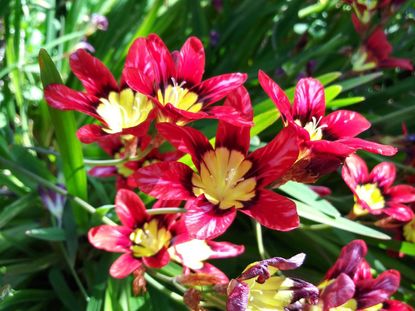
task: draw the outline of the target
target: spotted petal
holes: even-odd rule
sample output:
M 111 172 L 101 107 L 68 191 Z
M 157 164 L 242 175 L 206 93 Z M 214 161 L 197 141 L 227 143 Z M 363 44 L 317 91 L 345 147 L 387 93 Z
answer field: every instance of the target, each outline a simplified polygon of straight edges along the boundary
M 345 137 L 353 137 L 368 129 L 371 125 L 369 121 L 357 112 L 345 110 L 339 110 L 329 114 L 322 119 L 320 124 L 323 128 L 324 137 L 328 140 L 328 136 L 332 140 L 333 140 Z

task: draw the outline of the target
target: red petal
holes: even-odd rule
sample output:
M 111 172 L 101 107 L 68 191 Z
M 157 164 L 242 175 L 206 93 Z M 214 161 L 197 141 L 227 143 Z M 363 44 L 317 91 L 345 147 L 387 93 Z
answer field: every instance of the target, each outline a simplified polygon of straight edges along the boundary
M 147 47 L 151 54 L 154 60 L 154 64 L 155 64 L 158 71 L 157 75 L 160 79 L 159 81 L 165 85 L 172 82 L 171 78 L 176 76 L 175 67 L 172 56 L 170 52 L 160 37 L 155 34 L 150 34 L 147 39 Z
M 386 194 L 389 196 L 391 201 L 399 203 L 407 203 L 414 202 L 415 200 L 415 187 L 408 185 L 403 185 L 397 185 L 392 187 L 387 190 Z
M 132 186 L 137 185 L 140 189 L 142 191 L 156 198 L 166 200 L 186 200 L 194 197 L 190 191 L 191 187 L 191 179 L 193 172 L 189 167 L 182 163 L 176 162 L 160 162 L 162 163 L 157 163 L 144 167 L 140 169 L 130 177 L 129 184 Z
M 287 198 L 268 190 L 262 190 L 258 195 L 258 201 L 251 206 L 241 209 L 242 212 L 258 221 L 262 225 L 273 230 L 284 231 L 289 231 L 299 227 L 299 218 L 297 212 L 295 203 Z
M 120 135 L 109 135 L 104 138 L 98 142 L 99 146 L 109 155 L 113 156 L 114 155 L 120 151 L 124 145 L 122 142 Z
M 139 92 L 148 96 L 154 95 L 154 91 L 153 87 L 159 88 L 159 83 L 146 75 L 141 71 L 135 68 L 125 68 L 123 72 L 123 77 L 130 88 L 131 88 L 135 91 Z
M 224 233 L 234 220 L 236 213 L 235 209 L 220 210 L 217 206 L 215 206 L 210 203 L 205 201 L 203 197 L 196 200 L 189 201 L 186 206 L 188 210 L 184 215 L 185 224 L 190 235 L 195 238 L 203 240 L 208 239 L 212 239 Z
M 414 311 L 414 309 L 405 303 L 400 301 L 394 300 L 387 300 L 387 301 L 383 303 L 383 310 L 388 311 Z
M 392 218 L 402 222 L 406 222 L 411 220 L 414 218 L 414 214 L 411 208 L 403 204 L 396 203 L 392 202 L 391 202 L 387 204 L 387 208 L 385 208 L 381 211 L 387 215 L 392 217 Z
M 253 161 L 253 170 L 250 174 L 258 177 L 258 182 L 261 186 L 265 186 L 276 180 L 287 172 L 292 166 L 297 159 L 299 151 L 297 136 L 297 133 L 294 127 L 289 126 L 282 129 L 280 133 L 270 142 L 265 146 L 255 151 L 248 156 L 249 160 Z
M 382 28 L 378 27 L 373 31 L 373 32 L 368 39 L 366 43 L 366 47 L 370 50 L 377 61 L 381 61 L 388 58 L 392 51 L 392 47 L 390 43 L 389 43 L 385 34 Z
M 375 166 L 372 170 L 369 177 L 369 180 L 378 184 L 379 187 L 386 188 L 386 189 L 390 187 L 393 183 L 396 177 L 396 168 L 394 164 L 390 162 L 382 162 Z
M 324 155 L 324 154 L 328 155 L 329 154 L 333 156 L 344 158 L 346 157 L 355 151 L 355 149 L 345 144 L 338 141 L 319 140 L 317 141 L 313 141 L 307 142 L 307 146 L 310 148 L 313 153 L 319 153 Z
M 209 115 L 210 118 L 212 118 L 232 124 L 235 126 L 246 126 L 250 127 L 253 125 L 252 120 L 246 119 L 241 113 L 241 111 L 233 107 L 229 106 L 215 106 L 208 108 L 206 111 Z
M 342 169 L 342 178 L 353 192 L 356 190 L 357 185 L 364 184 L 368 182 L 369 175 L 367 166 L 364 160 L 354 154 L 349 156 L 346 160 L 344 165 Z
M 249 287 L 246 283 L 238 281 L 234 279 L 228 284 L 228 297 L 226 305 L 226 311 L 246 311 L 248 306 L 249 292 L 250 292 Z
M 95 247 L 101 249 L 111 252 L 124 252 L 128 251 L 131 244 L 129 237 L 130 232 L 131 234 L 131 229 L 126 227 L 120 226 L 101 225 L 101 226 L 94 227 L 89 230 L 88 235 L 89 242 Z
M 379 144 L 371 141 L 365 140 L 358 138 L 344 138 L 336 141 L 343 144 L 344 144 L 352 148 L 357 149 L 361 149 L 369 152 L 378 154 L 386 156 L 391 156 L 396 154 L 398 149 L 392 146 Z
M 282 116 L 292 122 L 293 118 L 291 112 L 291 106 L 288 98 L 284 92 L 270 77 L 260 70 L 258 76 L 259 82 L 263 89 L 276 105 Z
M 56 109 L 63 110 L 73 110 L 81 112 L 91 116 L 99 120 L 102 120 L 96 112 L 96 106 L 100 99 L 92 95 L 76 91 L 71 89 L 64 85 L 58 84 L 51 84 L 45 87 L 44 93 L 46 100 L 50 106 Z
M 296 86 L 293 105 L 293 118 L 294 120 L 298 119 L 302 121 L 303 124 L 312 120 L 312 117 L 314 117 L 318 120 L 325 115 L 325 100 L 324 87 L 318 80 L 310 78 L 306 78 L 299 81 Z
M 362 261 L 366 255 L 367 251 L 366 243 L 362 240 L 354 240 L 342 248 L 340 255 L 335 263 L 326 274 L 325 279 L 328 280 L 338 277 L 341 273 L 345 273 L 351 277 L 353 277 L 356 272 L 359 268 Z
M 358 302 L 358 309 L 364 309 L 378 304 L 383 302 L 389 298 L 399 288 L 400 278 L 400 273 L 395 270 L 387 270 L 379 275 L 376 279 L 372 279 L 359 281 L 356 285 L 358 290 L 357 292 L 356 299 Z
M 110 135 L 103 131 L 101 127 L 95 124 L 88 124 L 78 129 L 76 134 L 78 138 L 82 143 L 89 144 L 97 141 L 100 140 L 105 137 L 109 136 Z
M 342 305 L 348 301 L 348 300 L 352 299 L 355 293 L 355 285 L 352 279 L 346 274 L 342 273 L 331 283 L 324 289 L 320 296 L 324 304 L 324 310 L 328 310 Z
M 199 96 L 199 100 L 207 105 L 216 102 L 220 100 L 226 96 L 235 89 L 241 86 L 245 82 L 247 78 L 247 74 L 237 73 L 233 73 L 231 74 L 225 74 L 218 76 L 213 77 L 202 82 L 198 85 L 191 89 L 191 91 L 197 93 Z
M 385 68 L 399 68 L 405 70 L 411 71 L 413 70 L 413 66 L 411 60 L 402 58 L 398 58 L 390 57 L 386 59 L 381 61 L 379 64 L 380 67 Z
M 167 139 L 171 144 L 179 150 L 185 153 L 189 153 L 191 155 L 193 163 L 199 168 L 199 162 L 204 154 L 208 151 L 213 149 L 208 139 L 199 131 L 195 129 L 188 127 L 183 127 L 168 123 L 160 123 L 157 125 L 157 129 L 161 135 Z
M 142 265 L 142 264 L 141 260 L 133 258 L 129 252 L 128 254 L 124 254 L 119 257 L 112 265 L 110 269 L 110 275 L 115 278 L 124 278 L 128 276 Z
M 339 110 L 329 114 L 321 120 L 321 126 L 328 126 L 323 129 L 323 136 L 327 139 L 334 140 L 345 137 L 353 137 L 368 129 L 371 125 L 369 121 L 357 112 L 345 110 Z
M 201 273 L 207 274 L 215 277 L 215 281 L 219 282 L 217 283 L 220 284 L 225 284 L 229 283 L 229 280 L 225 273 L 224 274 L 221 270 L 214 266 L 208 263 L 204 263 L 203 267 L 200 269 L 195 270 L 196 272 Z
M 209 259 L 220 258 L 225 258 L 234 257 L 239 255 L 244 252 L 245 249 L 243 245 L 237 245 L 232 243 L 226 242 L 219 242 L 207 240 L 206 242 L 214 253 L 214 254 L 209 257 Z
M 177 70 L 177 79 L 180 81 L 185 81 L 191 85 L 196 85 L 200 83 L 204 72 L 205 62 L 205 55 L 204 48 L 202 42 L 198 38 L 194 37 L 189 37 L 184 44 L 181 49 L 178 57 Z
M 137 194 L 132 191 L 124 189 L 122 189 L 117 192 L 115 200 L 115 209 L 118 216 L 122 224 L 127 227 L 134 229 L 138 225 L 142 224 L 148 217 L 145 206 Z
M 142 259 L 144 264 L 149 267 L 158 269 L 161 268 L 166 265 L 170 262 L 170 256 L 166 248 L 164 246 L 156 255 L 149 257 L 143 257 Z
M 82 83 L 87 92 L 98 97 L 107 97 L 110 91 L 118 91 L 119 89 L 117 83 L 112 74 L 108 69 L 101 61 L 87 53 L 84 49 L 79 49 L 70 55 L 70 65 L 73 72 Z

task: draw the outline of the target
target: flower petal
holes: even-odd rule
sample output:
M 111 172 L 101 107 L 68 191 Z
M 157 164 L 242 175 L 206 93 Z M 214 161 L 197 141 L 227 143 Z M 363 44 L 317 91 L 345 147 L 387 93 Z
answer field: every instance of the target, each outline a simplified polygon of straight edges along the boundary
M 96 106 L 100 99 L 92 95 L 76 91 L 64 85 L 58 84 L 51 84 L 45 87 L 44 93 L 45 97 L 48 104 L 52 107 L 56 109 L 63 110 L 72 110 L 81 112 L 93 117 L 101 121 L 102 120 L 96 112 Z
M 208 139 L 199 131 L 195 129 L 188 127 L 183 127 L 168 123 L 160 123 L 157 125 L 157 129 L 161 135 L 165 138 L 175 147 L 179 150 L 185 153 L 189 153 L 195 166 L 199 169 L 199 162 L 203 155 L 208 151 L 213 149 Z
M 148 76 L 143 72 L 135 68 L 125 68 L 123 72 L 123 78 L 126 82 L 129 87 L 135 91 L 144 94 L 148 96 L 153 96 L 155 92 L 153 86 L 160 84 Z
M 356 155 L 352 153 L 345 161 L 344 165 L 342 169 L 342 178 L 353 192 L 356 190 L 357 185 L 364 184 L 368 182 L 369 175 L 367 166 L 364 160 Z
M 102 97 L 107 97 L 110 91 L 118 91 L 119 89 L 117 83 L 112 74 L 102 62 L 82 49 L 79 49 L 70 55 L 70 66 L 73 72 L 82 83 L 87 92 L 99 98 Z
M 374 306 L 385 301 L 399 288 L 400 280 L 400 273 L 395 270 L 387 270 L 379 275 L 376 279 L 368 279 L 360 281 L 356 284 L 358 290 L 356 299 L 358 302 L 358 309 L 364 309 L 369 307 Z
M 261 190 L 255 203 L 251 206 L 241 209 L 242 212 L 258 221 L 262 225 L 273 230 L 284 231 L 293 230 L 299 226 L 299 218 L 297 212 L 295 203 L 289 199 L 283 196 L 268 190 Z
M 348 276 L 353 277 L 360 265 L 367 252 L 367 248 L 366 243 L 362 240 L 354 240 L 342 248 L 341 252 L 337 260 L 334 265 L 330 268 L 325 277 L 326 280 L 334 279 L 343 273 L 347 274 Z
M 194 270 L 199 273 L 203 273 L 214 277 L 216 282 L 219 284 L 227 284 L 229 281 L 228 276 L 227 278 L 226 274 L 216 267 L 211 264 L 207 263 L 204 263 L 202 268 L 200 269 Z
M 166 85 L 171 82 L 173 82 L 169 80 L 176 75 L 175 65 L 172 56 L 170 52 L 165 44 L 159 36 L 153 33 L 147 37 L 147 48 L 151 54 L 158 72 L 156 76 L 158 76 L 160 83 Z
M 140 190 L 156 198 L 166 200 L 186 200 L 194 197 L 190 191 L 191 187 L 191 179 L 193 172 L 189 167 L 182 163 L 176 162 L 160 162 L 142 168 L 129 177 L 129 186 L 138 186 Z
M 247 158 L 253 162 L 253 170 L 249 173 L 258 178 L 258 183 L 262 186 L 266 186 L 285 174 L 292 166 L 297 159 L 299 151 L 297 136 L 297 132 L 293 126 L 287 126 L 281 130 L 279 134 L 270 142 L 265 146 L 252 152 Z
M 249 292 L 250 292 L 248 284 L 239 281 L 232 278 L 228 286 L 228 296 L 226 306 L 226 311 L 243 311 L 247 310 L 248 304 Z
M 145 222 L 148 217 L 144 203 L 142 201 L 137 194 L 132 191 L 126 189 L 122 189 L 117 192 L 115 200 L 115 210 L 122 224 L 125 226 L 133 229 L 137 226 Z
M 100 140 L 110 135 L 103 131 L 101 127 L 95 124 L 87 124 L 77 130 L 76 134 L 79 140 L 83 143 L 88 144 L 99 141 Z
M 397 185 L 392 187 L 388 189 L 386 193 L 389 197 L 390 201 L 396 202 L 399 203 L 407 203 L 414 202 L 415 200 L 415 187 L 408 185 L 403 184 L 401 185 Z
M 323 301 L 324 306 L 324 310 L 328 310 L 342 305 L 348 301 L 348 300 L 352 299 L 355 293 L 355 285 L 353 281 L 349 276 L 342 272 L 337 278 L 324 289 L 319 298 Z
M 288 98 L 282 89 L 266 74 L 260 70 L 258 76 L 259 82 L 263 89 L 271 99 L 277 107 L 283 118 L 284 123 L 285 120 L 294 121 L 291 112 L 291 106 Z
M 202 82 L 198 85 L 191 89 L 191 91 L 197 93 L 199 96 L 199 100 L 207 105 L 211 104 L 220 100 L 226 96 L 235 89 L 241 86 L 245 82 L 247 78 L 247 74 L 237 73 L 233 73 L 229 74 L 225 74 L 213 77 Z
M 190 235 L 195 238 L 201 240 L 208 239 L 212 239 L 224 233 L 234 220 L 236 213 L 235 209 L 222 210 L 208 202 L 202 196 L 197 199 L 190 201 L 186 204 L 187 212 L 183 215 L 185 224 Z
M 186 87 L 188 82 L 191 85 L 196 85 L 200 83 L 204 72 L 205 62 L 205 54 L 203 45 L 201 41 L 196 37 L 189 37 L 186 41 L 179 52 L 177 66 L 177 79 L 180 81 L 186 81 Z
M 387 59 L 382 60 L 379 64 L 380 67 L 387 68 L 399 68 L 404 70 L 413 71 L 414 68 L 412 64 L 411 60 L 403 58 L 388 57 Z
M 375 166 L 372 170 L 369 176 L 369 180 L 378 184 L 378 186 L 386 189 L 390 187 L 393 183 L 396 177 L 396 168 L 394 164 L 390 162 L 382 162 Z
M 351 138 L 343 138 L 336 141 L 339 143 L 341 143 L 355 149 L 355 150 L 360 149 L 373 153 L 374 153 L 386 156 L 391 156 L 396 154 L 397 152 L 397 148 L 392 146 L 379 144 L 374 142 L 354 137 L 355 138 L 349 137 Z
M 89 230 L 88 235 L 89 242 L 96 248 L 105 250 L 111 252 L 124 252 L 128 251 L 132 241 L 129 240 L 129 234 L 131 233 L 131 229 L 127 227 L 119 226 L 102 225 L 100 226 L 94 227 Z
M 210 118 L 212 118 L 232 124 L 235 126 L 246 126 L 250 127 L 253 125 L 252 120 L 247 120 L 243 115 L 242 117 L 241 111 L 233 107 L 229 106 L 215 106 L 208 108 L 206 111 L 208 114 Z
M 387 301 L 383 303 L 383 310 L 388 311 L 414 311 L 414 309 L 405 303 L 400 301 L 394 300 L 387 300 Z
M 317 141 L 310 141 L 306 144 L 311 150 L 314 154 L 323 154 L 344 158 L 346 157 L 355 151 L 355 149 L 345 144 L 338 141 L 319 140 Z
M 389 216 L 390 216 L 395 219 L 402 222 L 407 222 L 414 218 L 414 213 L 410 207 L 403 204 L 396 203 L 392 202 L 387 203 L 387 208 L 385 208 L 381 211 Z
M 234 257 L 239 255 L 244 252 L 245 248 L 243 245 L 237 245 L 232 243 L 226 242 L 220 242 L 207 240 L 206 242 L 213 252 L 213 253 L 209 258 L 209 259 L 220 258 L 225 258 Z
M 299 119 L 303 125 L 308 122 L 312 121 L 313 116 L 317 121 L 324 116 L 325 112 L 325 98 L 324 87 L 318 80 L 310 78 L 304 78 L 299 81 L 296 86 L 293 105 L 292 114 L 294 120 Z
M 166 248 L 164 246 L 158 253 L 153 256 L 149 257 L 143 257 L 142 259 L 144 264 L 149 267 L 158 269 L 163 267 L 169 263 L 170 261 L 170 256 Z
M 124 278 L 128 276 L 132 273 L 137 269 L 141 267 L 142 263 L 141 260 L 133 258 L 130 253 L 128 253 L 120 256 L 112 265 L 110 269 L 110 275 L 115 278 Z
M 352 111 L 344 110 L 338 110 L 331 113 L 324 117 L 321 121 L 321 126 L 327 126 L 323 128 L 323 134 L 324 138 L 330 140 L 334 140 L 345 137 L 353 137 L 368 129 L 371 125 L 369 121 L 360 114 L 356 112 Z

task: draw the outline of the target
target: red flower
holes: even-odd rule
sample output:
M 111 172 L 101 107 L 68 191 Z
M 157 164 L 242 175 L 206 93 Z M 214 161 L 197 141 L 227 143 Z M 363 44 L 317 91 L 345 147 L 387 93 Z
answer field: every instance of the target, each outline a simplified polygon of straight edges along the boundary
M 397 152 L 396 148 L 375 143 L 354 137 L 370 127 L 370 123 L 361 115 L 353 111 L 339 110 L 325 116 L 325 98 L 323 85 L 317 80 L 310 78 L 301 79 L 296 87 L 293 105 L 291 106 L 287 97 L 277 84 L 268 77 L 264 72 L 259 71 L 259 82 L 264 90 L 277 106 L 285 126 L 294 126 L 302 140 L 299 157 L 296 163 L 280 182 L 282 183 L 288 180 L 292 180 L 309 183 L 314 182 L 322 175 L 334 171 L 344 160 L 347 156 L 360 149 L 384 155 L 392 155 Z
M 414 216 L 412 209 L 403 203 L 415 202 L 415 188 L 409 185 L 398 185 L 392 186 L 396 176 L 396 169 L 394 163 L 383 162 L 374 167 L 370 174 L 366 164 L 361 158 L 356 155 L 352 155 L 346 159 L 345 164 L 342 170 L 342 177 L 353 193 L 355 198 L 355 204 L 353 208 L 353 213 L 357 216 L 364 215 L 369 213 L 375 215 L 385 214 L 398 221 L 405 222 L 411 220 Z
M 182 127 L 167 123 L 158 125 L 159 132 L 178 149 L 191 155 L 193 163 L 196 167 L 196 172 L 186 165 L 178 162 L 167 162 L 154 164 L 138 170 L 132 177 L 142 191 L 155 197 L 166 200 L 187 200 L 186 207 L 189 211 L 183 216 L 190 234 L 198 239 L 206 239 L 218 236 L 224 232 L 232 223 L 238 210 L 253 218 L 266 227 L 276 230 L 287 231 L 295 228 L 300 224 L 294 203 L 285 197 L 265 189 L 270 183 L 279 178 L 292 166 L 298 155 L 298 145 L 296 131 L 291 127 L 285 128 L 266 146 L 248 154 L 250 139 L 250 127 L 237 127 L 220 120 L 216 137 L 215 148 L 202 133 L 192 128 Z M 245 88 L 241 87 L 226 99 L 225 106 L 238 107 L 247 117 L 252 118 L 252 109 L 248 94 Z
M 387 302 L 391 295 L 398 289 L 400 281 L 400 275 L 398 271 L 394 270 L 388 270 L 380 274 L 377 278 L 373 278 L 370 269 L 369 265 L 364 258 L 367 252 L 367 246 L 363 240 L 354 240 L 343 248 L 336 262 L 333 266 L 327 273 L 324 282 L 319 285 L 320 290 L 320 302 L 317 309 L 311 308 L 313 310 L 322 310 L 327 311 L 331 308 L 342 307 L 346 310 L 364 310 L 368 308 L 376 306 L 373 310 L 378 310 L 382 309 L 382 304 Z
M 411 71 L 413 70 L 413 65 L 409 59 L 391 57 L 392 49 L 392 45 L 388 41 L 386 36 L 382 28 L 377 27 L 371 34 L 365 42 L 363 47 L 359 51 L 353 58 L 353 70 L 358 71 L 367 70 L 375 68 L 399 68 Z M 359 24 L 355 22 L 355 27 L 359 30 Z
M 219 242 L 208 240 L 201 240 L 193 239 L 183 243 L 178 243 L 172 246 L 168 250 L 172 259 L 181 264 L 182 264 L 185 269 L 185 273 L 189 272 L 188 269 L 198 273 L 202 273 L 208 275 L 212 275 L 221 283 L 228 283 L 229 281 L 226 275 L 220 270 L 213 265 L 204 261 L 204 260 L 234 257 L 240 255 L 244 250 L 244 245 L 237 245 L 227 242 Z
M 305 255 L 299 254 L 291 258 L 287 259 L 279 257 L 271 258 L 250 264 L 238 278 L 232 279 L 228 286 L 228 297 L 226 309 L 228 311 L 263 310 L 303 310 L 303 306 L 306 301 L 312 304 L 317 303 L 318 297 L 318 290 L 314 285 L 299 279 L 289 278 L 282 275 L 271 276 L 279 270 L 290 270 L 295 269 L 302 265 Z
M 387 300 L 383 305 L 383 306 L 382 310 L 387 311 L 414 311 L 414 309 L 410 306 L 403 302 L 395 300 Z
M 205 63 L 205 55 L 203 45 L 197 37 L 190 37 L 179 51 L 170 52 L 162 40 L 154 33 L 145 38 L 138 38 L 131 47 L 127 57 L 125 75 L 128 85 L 135 90 L 150 97 L 157 107 L 159 122 L 173 122 L 182 125 L 194 120 L 209 118 L 221 119 L 237 125 L 251 125 L 241 116 L 240 112 L 230 107 L 210 106 L 221 99 L 240 86 L 246 81 L 247 75 L 239 73 L 225 74 L 202 81 Z
M 77 133 L 79 139 L 84 143 L 91 143 L 101 139 L 108 135 L 122 135 L 131 134 L 135 136 L 142 136 L 146 134 L 149 126 L 149 115 L 154 106 L 145 95 L 133 91 L 125 84 L 123 76 L 119 85 L 118 85 L 110 71 L 100 61 L 83 50 L 79 49 L 70 56 L 70 65 L 73 72 L 82 83 L 86 90 L 86 93 L 73 90 L 61 84 L 50 84 L 45 89 L 45 98 L 49 105 L 56 109 L 65 110 L 75 110 L 91 116 L 101 122 L 102 126 L 94 124 L 86 125 L 79 129 Z
M 115 278 L 124 278 L 142 266 L 142 264 L 152 268 L 161 268 L 170 262 L 170 256 L 167 250 L 173 244 L 173 239 L 177 238 L 175 232 L 180 232 L 180 223 L 175 221 L 175 216 L 152 216 L 147 213 L 144 204 L 136 194 L 129 190 L 122 189 L 118 191 L 115 201 L 115 210 L 122 224 L 121 226 L 117 226 L 103 225 L 90 229 L 88 235 L 89 241 L 94 247 L 111 252 L 123 253 L 112 265 L 110 269 L 111 276 Z

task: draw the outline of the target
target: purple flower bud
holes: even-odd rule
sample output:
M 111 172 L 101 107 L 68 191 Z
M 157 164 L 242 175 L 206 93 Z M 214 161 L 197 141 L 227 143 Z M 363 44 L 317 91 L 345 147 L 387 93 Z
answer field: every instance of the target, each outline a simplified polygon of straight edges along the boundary
M 216 47 L 218 45 L 220 38 L 220 36 L 218 32 L 214 30 L 210 31 L 209 38 L 210 36 L 210 42 L 211 46 Z
M 108 24 L 109 26 L 108 20 L 105 16 L 98 14 L 94 13 L 91 17 L 91 22 L 93 26 L 97 29 L 104 31 L 106 31 L 108 28 Z
M 212 0 L 212 4 L 215 9 L 217 12 L 221 12 L 223 9 L 223 1 L 221 0 Z
M 95 53 L 95 49 L 89 42 L 84 39 L 75 45 L 75 50 L 79 49 L 83 49 L 91 53 Z
M 64 206 L 66 201 L 66 197 L 65 196 L 54 191 L 48 188 L 43 188 L 45 187 L 40 186 L 38 190 L 42 201 L 44 205 L 49 211 L 52 215 L 54 215 L 58 222 L 58 226 L 61 226 Z M 60 184 L 56 185 L 62 189 L 66 190 L 64 186 Z

